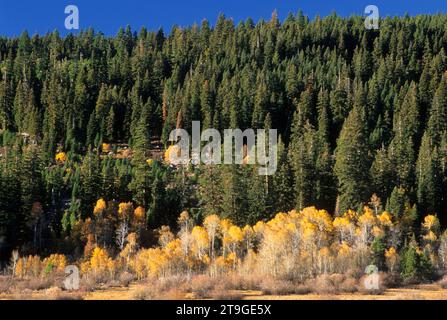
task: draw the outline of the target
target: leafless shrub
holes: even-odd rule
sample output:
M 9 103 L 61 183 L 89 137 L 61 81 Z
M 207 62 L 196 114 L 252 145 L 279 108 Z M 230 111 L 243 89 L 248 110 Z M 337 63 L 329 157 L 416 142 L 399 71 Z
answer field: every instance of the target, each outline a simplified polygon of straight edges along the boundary
M 317 294 L 334 294 L 332 295 L 347 293 L 354 293 L 358 291 L 358 282 L 355 278 L 351 277 L 341 274 L 334 274 L 330 275 L 321 275 L 314 279 L 306 281 L 307 286 L 314 292 Z
M 447 289 L 447 276 L 445 276 L 440 280 L 438 281 L 438 285 L 439 284 L 441 288 L 446 289 Z
M 189 285 L 190 292 L 194 293 L 195 297 L 201 299 L 210 297 L 210 295 L 213 290 L 217 285 L 219 283 L 219 279 L 218 278 L 214 278 L 206 275 L 197 275 L 199 276 L 194 276 L 190 281 L 190 287 Z
M 27 289 L 33 291 L 38 291 L 47 289 L 54 286 L 57 286 L 57 282 L 55 279 L 51 278 L 33 278 L 29 279 L 26 279 L 17 281 L 13 286 L 13 291 L 16 292 L 22 292 Z
M 335 294 L 337 291 L 336 285 L 334 283 L 335 277 L 332 278 L 328 275 L 320 275 L 315 279 L 307 282 L 307 284 L 311 286 L 312 287 L 314 292 L 318 294 Z
M 165 292 L 162 287 L 159 283 L 153 283 L 155 284 L 145 286 L 136 290 L 133 294 L 133 299 L 138 300 L 160 300 L 163 295 Z
M 13 285 L 13 280 L 11 277 L 5 276 L 0 276 L 0 294 L 3 293 L 8 293 Z
M 121 286 L 129 287 L 127 286 L 129 286 L 131 282 L 135 280 L 135 276 L 127 271 L 122 273 L 119 276 L 119 282 Z
M 302 294 L 307 294 L 311 292 L 310 288 L 304 284 L 294 284 L 293 282 L 269 278 L 262 281 L 261 287 L 263 294 L 270 295 L 281 295 Z
M 80 289 L 83 291 L 90 292 L 95 290 L 101 288 L 101 287 L 103 283 L 101 278 L 91 275 L 87 277 L 82 277 L 80 283 Z
M 184 290 L 181 288 L 184 288 L 186 284 L 184 277 L 170 277 L 168 278 L 162 278 L 152 281 L 146 285 L 136 290 L 133 294 L 132 298 L 136 300 L 179 300 L 184 298 Z
M 354 293 L 358 291 L 358 283 L 356 279 L 352 278 L 346 278 L 338 287 L 339 292 L 344 293 Z
M 258 290 L 261 288 L 261 284 L 264 279 L 263 277 L 255 275 L 230 275 L 225 277 L 219 278 L 219 282 L 223 285 L 226 290 Z
M 381 273 L 379 275 L 379 283 L 378 288 L 369 288 L 365 286 L 365 283 L 367 279 L 365 274 L 359 281 L 358 291 L 363 294 L 375 295 L 379 295 L 383 294 L 386 290 L 387 288 L 386 284 L 384 280 L 386 276 L 385 274 Z
M 381 276 L 383 283 L 386 286 L 384 287 L 391 288 L 389 287 L 395 288 L 400 286 L 402 282 L 402 281 L 401 277 L 399 273 L 382 273 Z

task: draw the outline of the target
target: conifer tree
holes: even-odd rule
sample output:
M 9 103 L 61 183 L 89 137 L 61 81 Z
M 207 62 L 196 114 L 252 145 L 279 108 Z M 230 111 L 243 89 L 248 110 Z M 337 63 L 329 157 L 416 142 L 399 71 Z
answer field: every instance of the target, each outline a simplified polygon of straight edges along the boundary
M 336 160 L 334 168 L 338 180 L 339 190 L 339 213 L 342 214 L 349 209 L 357 209 L 358 205 L 367 201 L 369 190 L 369 158 L 367 141 L 362 120 L 360 106 L 356 106 L 350 113 L 344 124 L 337 144 L 336 153 Z

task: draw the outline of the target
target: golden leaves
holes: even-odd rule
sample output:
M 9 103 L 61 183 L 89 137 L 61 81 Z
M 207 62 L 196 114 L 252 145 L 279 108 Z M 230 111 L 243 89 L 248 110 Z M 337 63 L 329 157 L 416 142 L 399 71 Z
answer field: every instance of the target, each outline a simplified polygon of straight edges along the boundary
M 169 146 L 167 150 L 165 151 L 164 155 L 164 159 L 166 163 L 170 164 L 171 162 L 171 158 L 175 156 L 180 157 L 181 155 L 181 149 L 176 145 L 171 145 L 173 146 Z
M 110 261 L 111 259 L 108 254 L 106 250 L 99 247 L 96 247 L 93 251 L 92 256 L 90 259 L 90 266 L 92 270 L 96 273 L 98 273 L 106 271 L 110 266 Z
M 103 213 L 106 209 L 107 206 L 105 200 L 101 198 L 101 199 L 98 200 L 94 208 L 94 214 L 97 215 Z
M 378 215 L 378 219 L 381 225 L 386 226 L 392 226 L 392 224 L 393 224 L 391 215 L 386 211 L 385 211 L 380 215 Z
M 104 153 L 108 153 L 111 152 L 111 145 L 107 143 L 103 143 L 102 146 L 102 150 Z
M 217 215 L 213 214 L 206 217 L 203 224 L 210 236 L 217 233 L 220 227 L 220 219 Z
M 377 222 L 377 218 L 374 213 L 369 207 L 365 206 L 363 215 L 361 215 L 358 219 L 359 224 L 365 226 L 370 226 L 372 227 Z
M 130 217 L 133 212 L 134 212 L 133 205 L 131 202 L 126 202 L 128 203 L 120 203 L 119 206 L 118 213 L 120 217 Z
M 56 154 L 55 159 L 57 163 L 61 164 L 66 162 L 67 161 L 67 157 L 66 153 L 62 152 L 60 152 Z
M 146 216 L 146 212 L 144 208 L 140 206 L 138 207 L 134 210 L 134 215 L 137 220 L 144 220 Z
M 42 260 L 37 255 L 24 257 L 19 257 L 15 265 L 14 274 L 15 276 L 20 277 L 32 276 L 35 277 L 44 276 L 48 276 L 55 273 L 63 274 L 67 264 L 67 260 L 65 255 L 59 254 L 53 254 L 48 257 Z
M 440 225 L 439 219 L 434 215 L 427 215 L 424 219 L 423 223 L 422 224 L 423 228 L 427 229 L 428 230 L 438 229 Z
M 396 256 L 397 253 L 395 248 L 393 247 L 388 248 L 390 249 L 385 250 L 385 257 L 388 259 L 390 259 Z
M 231 226 L 228 231 L 229 239 L 231 243 L 235 243 L 243 241 L 244 237 L 244 235 L 242 231 L 239 227 L 235 226 Z

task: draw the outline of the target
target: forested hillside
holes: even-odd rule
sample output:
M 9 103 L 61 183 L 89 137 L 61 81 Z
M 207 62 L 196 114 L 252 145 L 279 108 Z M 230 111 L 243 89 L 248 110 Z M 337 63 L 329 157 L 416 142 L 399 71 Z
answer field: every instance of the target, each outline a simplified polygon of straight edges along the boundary
M 311 20 L 299 13 L 280 22 L 274 12 L 270 21 L 253 22 L 249 19 L 236 25 L 221 15 L 213 27 L 207 22 L 187 28 L 174 27 L 170 32 L 123 29 L 113 38 L 90 30 L 62 37 L 56 32 L 43 36 L 23 34 L 18 38 L 0 38 L 0 244 L 3 260 L 9 259 L 9 252 L 18 247 L 23 254 L 46 254 L 58 252 L 82 257 L 85 248 L 94 244 L 112 250 L 123 249 L 128 232 L 138 232 L 142 246 L 153 244 L 155 236 L 149 231 L 164 225 L 176 226 L 178 214 L 186 210 L 198 225 L 210 214 L 229 219 L 239 226 L 272 219 L 276 213 L 314 206 L 328 211 L 336 218 L 351 209 L 361 214 L 364 206 L 370 206 L 377 213 L 386 210 L 392 218 L 415 228 L 401 235 L 400 245 L 415 232 L 417 240 L 419 227 L 426 214 L 436 214 L 443 224 L 447 213 L 447 25 L 447 15 L 387 18 L 380 22 L 380 30 L 365 30 L 363 17 L 341 18 L 335 15 Z M 192 120 L 201 120 L 203 128 L 275 128 L 280 136 L 278 172 L 271 176 L 259 176 L 255 165 L 238 165 L 173 167 L 164 161 L 163 152 L 169 145 L 167 140 L 172 128 L 191 129 Z M 137 208 L 134 219 L 128 220 L 133 208 Z

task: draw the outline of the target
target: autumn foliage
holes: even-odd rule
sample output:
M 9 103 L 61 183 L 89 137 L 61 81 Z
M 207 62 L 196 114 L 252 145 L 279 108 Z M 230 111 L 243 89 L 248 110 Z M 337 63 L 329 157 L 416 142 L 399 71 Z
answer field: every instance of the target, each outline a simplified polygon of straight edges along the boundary
M 376 264 L 390 273 L 397 273 L 401 270 L 407 270 L 405 274 L 412 274 L 412 266 L 431 266 L 444 269 L 447 265 L 447 236 L 440 233 L 439 219 L 434 215 L 427 215 L 421 224 L 422 240 L 420 244 L 412 239 L 411 246 L 400 242 L 400 235 L 407 232 L 399 219 L 386 212 L 375 211 L 366 205 L 361 213 L 350 210 L 340 216 L 334 217 L 324 210 L 309 206 L 300 211 L 279 212 L 271 220 L 241 227 L 224 218 L 214 215 L 205 216 L 202 224 L 196 225 L 186 210 L 180 214 L 176 231 L 165 225 L 156 231 L 158 244 L 149 248 L 141 248 L 140 237 L 144 229 L 145 211 L 142 207 L 135 208 L 131 202 L 115 204 L 99 199 L 95 205 L 93 221 L 89 219 L 84 227 L 89 231 L 83 259 L 72 262 L 79 265 L 83 278 L 112 279 L 124 272 L 140 279 L 190 275 L 225 276 L 232 275 L 247 276 L 255 274 L 263 277 L 283 279 L 294 279 L 301 282 L 321 276 L 335 274 L 362 274 L 368 264 Z M 42 260 L 37 256 L 22 257 L 15 261 L 14 273 L 15 277 L 45 276 L 62 273 L 67 263 L 67 257 L 56 254 Z M 106 223 L 104 219 L 113 219 L 119 240 L 119 251 L 111 247 L 101 246 L 98 235 L 91 226 L 96 222 Z M 410 255 L 412 251 L 415 261 L 408 261 Z

